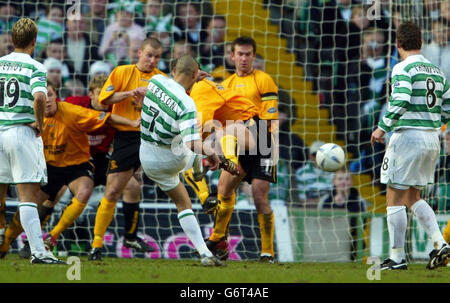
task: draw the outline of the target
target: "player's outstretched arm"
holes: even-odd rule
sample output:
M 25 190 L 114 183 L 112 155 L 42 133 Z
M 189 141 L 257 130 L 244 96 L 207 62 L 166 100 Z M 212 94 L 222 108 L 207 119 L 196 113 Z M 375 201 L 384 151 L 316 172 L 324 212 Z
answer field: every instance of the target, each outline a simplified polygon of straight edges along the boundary
M 102 104 L 105 105 L 109 105 L 113 104 L 118 103 L 130 97 L 134 97 L 132 98 L 136 100 L 141 100 L 145 95 L 145 93 L 147 89 L 146 87 L 140 87 L 131 91 L 121 92 L 116 92 L 108 98 L 103 101 Z
M 43 92 L 36 92 L 34 95 L 34 111 L 36 119 L 35 123 L 31 125 L 33 126 L 32 127 L 36 129 L 36 136 L 38 136 L 42 135 L 43 131 L 44 123 L 44 119 L 45 105 L 47 98 L 46 94 Z
M 107 120 L 106 122 L 111 124 L 122 125 L 133 127 L 139 127 L 140 123 L 140 118 L 135 120 L 132 120 L 115 114 L 111 114 Z

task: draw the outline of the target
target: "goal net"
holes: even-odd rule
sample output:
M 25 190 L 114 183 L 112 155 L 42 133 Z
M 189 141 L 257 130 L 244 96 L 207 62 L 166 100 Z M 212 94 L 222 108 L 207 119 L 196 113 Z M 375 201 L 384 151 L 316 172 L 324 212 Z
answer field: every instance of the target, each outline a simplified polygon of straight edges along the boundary
M 61 82 L 60 97 L 87 95 L 87 83 L 93 73 L 120 65 L 133 63 L 136 57 L 136 42 L 147 36 L 157 37 L 163 45 L 163 53 L 158 68 L 169 74 L 171 59 L 185 53 L 195 55 L 203 69 L 209 72 L 217 82 L 235 73 L 229 43 L 239 36 L 252 36 L 257 43 L 255 67 L 268 73 L 279 87 L 280 145 L 280 158 L 278 162 L 278 182 L 270 187 L 269 200 L 275 216 L 275 247 L 277 260 L 292 262 L 339 262 L 362 261 L 371 256 L 386 257 L 390 253 L 385 213 L 385 188 L 379 181 L 385 146 L 381 144 L 370 145 L 370 135 L 385 110 L 390 91 L 390 72 L 399 60 L 395 42 L 395 29 L 402 21 L 413 20 L 423 28 L 424 51 L 429 60 L 438 65 L 450 76 L 449 39 L 450 1 L 426 0 L 387 1 L 383 0 L 221 0 L 199 1 L 165 0 L 111 0 L 23 1 L 1 0 L 0 5 L 1 56 L 13 51 L 9 35 L 13 22 L 24 15 L 38 21 L 39 31 L 38 42 L 34 57 L 42 62 L 51 56 L 57 59 Z M 123 247 L 123 216 L 119 202 L 114 219 L 105 236 L 105 248 L 107 256 L 159 258 L 194 258 L 193 247 L 180 227 L 175 206 L 151 180 L 143 176 L 139 234 L 156 249 L 154 253 L 140 254 Z M 257 214 L 249 185 L 244 183 L 237 192 L 236 205 L 230 225 L 229 246 L 231 260 L 258 259 L 261 245 Z M 92 241 L 96 210 L 104 192 L 104 186 L 98 186 L 95 190 L 83 214 L 62 236 L 56 249 L 59 253 L 86 254 Z M 436 212 L 439 223 L 442 229 L 449 218 L 450 198 L 447 175 L 450 134 L 442 128 L 442 152 L 436 172 L 435 184 L 424 191 L 424 196 Z M 314 166 L 314 156 L 321 143 L 334 142 L 346 150 L 346 171 L 328 174 Z M 425 261 L 432 246 L 425 233 L 409 213 L 407 247 L 409 260 Z M 202 213 L 201 206 L 193 191 L 188 189 L 205 238 L 213 231 L 213 218 Z M 13 185 L 8 194 L 6 205 L 6 222 L 10 220 L 17 207 L 17 189 Z M 119 11 L 128 12 L 135 29 L 130 34 L 120 25 L 114 30 L 108 27 L 118 22 Z M 55 225 L 71 196 L 67 191 L 47 225 L 45 232 Z M 214 173 L 207 176 L 210 192 L 217 191 L 218 175 Z M 24 233 L 12 245 L 12 252 L 16 252 L 23 244 Z

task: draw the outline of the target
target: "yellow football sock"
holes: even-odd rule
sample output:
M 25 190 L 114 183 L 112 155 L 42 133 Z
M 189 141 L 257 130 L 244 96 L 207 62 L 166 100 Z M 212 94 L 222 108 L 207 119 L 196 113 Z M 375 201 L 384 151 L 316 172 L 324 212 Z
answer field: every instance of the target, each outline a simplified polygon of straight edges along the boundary
M 216 210 L 215 217 L 215 222 L 214 226 L 213 231 L 209 239 L 212 241 L 216 242 L 226 236 L 231 219 L 235 204 L 235 193 L 230 197 L 223 197 L 222 195 L 218 194 L 219 203 Z
M 9 223 L 7 228 L 5 232 L 5 236 L 3 245 L 1 246 L 0 247 L 0 252 L 6 252 L 8 251 L 11 244 L 20 234 L 23 230 L 23 229 L 20 222 L 20 214 L 18 209 Z
M 270 214 L 258 214 L 258 220 L 260 228 L 261 242 L 261 254 L 265 253 L 274 256 L 274 216 L 272 211 Z
M 4 228 L 6 225 L 5 213 L 6 209 L 6 197 L 4 196 L 0 198 L 0 228 Z
M 86 203 L 82 203 L 78 201 L 76 197 L 73 197 L 72 201 L 71 202 L 65 209 L 60 219 L 57 224 L 50 232 L 51 237 L 55 239 L 57 239 L 62 232 L 72 225 L 75 220 L 79 217 L 85 208 L 86 207 Z
M 446 243 L 450 244 L 450 218 L 447 223 L 447 225 L 444 230 L 443 233 L 444 241 L 445 239 Z
M 94 231 L 94 238 L 92 246 L 94 248 L 99 248 L 103 247 L 103 238 L 105 234 L 108 227 L 113 219 L 116 205 L 116 202 L 112 202 L 103 197 L 98 208 L 96 215 Z
M 220 138 L 220 142 L 223 154 L 225 158 L 231 160 L 233 163 L 238 164 L 239 146 L 237 143 L 237 139 L 235 136 L 231 135 L 224 135 L 224 136 Z
M 195 182 L 193 176 L 193 169 L 191 168 L 183 173 L 184 177 L 186 181 L 193 190 L 198 197 L 201 203 L 202 205 L 209 195 L 209 189 L 207 184 L 205 178 L 198 182 Z

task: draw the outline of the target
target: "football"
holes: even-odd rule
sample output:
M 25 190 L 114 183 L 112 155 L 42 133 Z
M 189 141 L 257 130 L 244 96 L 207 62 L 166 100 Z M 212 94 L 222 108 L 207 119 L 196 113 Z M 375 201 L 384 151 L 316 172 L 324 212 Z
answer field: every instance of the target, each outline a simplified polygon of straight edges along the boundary
M 345 162 L 345 154 L 343 149 L 338 145 L 334 143 L 326 143 L 321 146 L 317 152 L 316 157 L 316 162 L 319 168 L 325 171 L 333 172 L 339 169 L 344 166 Z

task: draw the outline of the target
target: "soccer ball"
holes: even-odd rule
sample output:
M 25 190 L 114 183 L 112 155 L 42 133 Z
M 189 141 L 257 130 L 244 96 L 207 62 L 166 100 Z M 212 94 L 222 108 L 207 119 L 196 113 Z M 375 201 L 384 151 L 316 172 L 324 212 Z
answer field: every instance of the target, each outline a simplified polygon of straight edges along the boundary
M 345 154 L 343 149 L 338 145 L 334 143 L 326 143 L 321 146 L 317 152 L 316 157 L 316 162 L 319 168 L 325 171 L 333 172 L 339 169 L 344 166 L 345 162 Z

